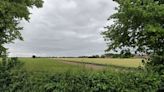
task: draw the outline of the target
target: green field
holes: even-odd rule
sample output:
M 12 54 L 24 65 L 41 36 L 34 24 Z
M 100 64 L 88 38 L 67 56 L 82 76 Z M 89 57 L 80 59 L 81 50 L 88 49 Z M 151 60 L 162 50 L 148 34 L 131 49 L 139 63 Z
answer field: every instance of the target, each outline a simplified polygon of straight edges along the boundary
M 103 71 L 115 72 L 126 71 L 133 71 L 138 69 L 134 69 L 141 65 L 141 59 L 110 59 L 92 58 L 54 58 L 56 59 L 48 58 L 35 58 L 37 59 L 29 58 L 20 58 L 19 60 L 24 63 L 22 67 L 22 70 L 25 70 L 31 73 L 47 73 L 51 74 L 56 73 L 66 72 L 70 71 L 69 72 L 88 71 L 94 72 Z M 70 63 L 68 62 L 71 62 L 69 61 L 74 62 L 78 64 Z M 89 65 L 88 65 L 84 63 L 89 63 Z M 101 65 L 105 65 L 106 66 L 101 66 Z M 78 62 L 83 62 L 81 63 Z M 93 65 L 96 64 L 98 65 Z
M 71 61 L 75 62 L 79 62 L 90 63 L 96 64 L 111 65 L 125 67 L 133 67 L 131 68 L 135 67 L 134 68 L 141 66 L 142 66 L 142 61 L 141 63 L 142 59 L 135 59 L 137 58 L 133 59 L 126 59 L 116 58 L 118 59 L 110 58 L 58 58 L 57 60 Z
M 65 64 L 56 60 L 45 58 L 38 58 L 34 59 L 30 58 L 20 58 L 19 60 L 24 63 L 22 69 L 23 69 L 29 72 L 38 72 L 53 73 L 57 73 L 71 71 L 76 71 L 84 69 L 83 67 L 79 67 L 78 65 L 74 66 L 76 65 L 66 64 Z
M 53 59 L 49 58 L 35 58 L 37 59 L 29 58 L 19 58 L 19 60 L 23 63 L 22 70 L 25 70 L 29 72 L 38 72 L 55 73 L 62 72 L 73 71 L 90 70 L 101 70 L 109 71 L 113 72 L 123 70 L 125 69 L 129 71 L 132 70 L 128 68 L 136 68 L 140 66 L 142 66 L 141 59 L 117 59 L 107 58 L 103 59 L 101 58 L 57 58 Z M 75 62 L 79 62 L 82 64 L 78 64 L 64 63 L 61 61 L 68 62 L 68 61 Z M 99 64 L 95 67 L 96 66 L 92 66 L 90 69 L 90 65 L 92 65 L 93 64 Z M 102 69 L 101 67 L 99 68 L 100 65 L 107 65 L 102 67 L 106 67 Z M 89 63 L 90 64 L 89 67 L 85 65 L 85 63 Z M 113 66 L 117 66 L 115 67 L 111 67 Z M 110 66 L 111 64 L 112 66 Z M 98 68 L 97 67 L 98 65 Z

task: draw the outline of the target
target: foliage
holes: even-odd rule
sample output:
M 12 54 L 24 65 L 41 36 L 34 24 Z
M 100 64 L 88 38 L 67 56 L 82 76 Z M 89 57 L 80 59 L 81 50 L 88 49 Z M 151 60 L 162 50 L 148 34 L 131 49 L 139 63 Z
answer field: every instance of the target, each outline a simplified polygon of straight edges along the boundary
M 107 31 L 103 32 L 102 34 L 103 34 L 106 41 L 108 41 L 108 47 L 107 51 L 114 50 L 118 51 L 117 50 L 118 48 L 122 49 L 133 48 L 137 51 L 135 52 L 140 52 L 148 54 L 156 54 L 160 56 L 164 55 L 164 17 L 163 19 L 164 13 L 164 4 L 163 0 L 113 0 L 119 4 L 120 5 L 116 8 L 117 12 L 111 16 L 110 16 L 109 20 L 114 20 L 114 24 L 110 26 L 107 26 Z
M 153 55 L 155 56 L 151 56 L 153 57 L 149 59 L 151 60 L 145 61 L 147 62 L 146 64 L 144 60 L 144 64 L 146 65 L 146 67 L 148 70 L 151 69 L 157 72 L 162 75 L 164 75 L 164 61 L 163 63 L 164 59 L 164 56 L 163 56 Z
M 51 92 L 90 92 L 155 92 L 160 84 L 160 79 L 158 75 L 153 73 L 151 75 L 146 73 L 126 73 L 126 75 L 122 73 L 120 74 L 114 74 L 107 72 L 88 74 L 84 72 L 81 72 L 77 74 L 72 74 L 68 73 L 64 74 L 56 74 L 56 75 L 51 77 L 49 83 L 45 85 L 45 87 L 46 91 Z
M 100 56 L 98 55 L 94 55 L 92 56 L 87 57 L 89 58 L 100 58 Z
M 34 56 L 33 54 L 32 58 L 36 58 L 35 54 Z
M 29 18 L 30 13 L 29 8 L 33 8 L 35 5 L 37 8 L 42 7 L 42 5 L 43 1 L 41 0 L 0 0 L 0 57 L 6 58 L 7 57 L 3 55 L 6 55 L 6 47 L 5 49 L 4 44 L 9 43 L 14 41 L 12 40 L 18 39 L 23 40 L 23 38 L 21 36 L 20 30 L 21 30 L 24 28 L 19 25 L 22 20 L 24 20 L 29 21 L 30 17 Z M 5 63 L 5 60 L 4 61 Z
M 122 50 L 120 53 L 120 54 L 107 53 L 106 52 L 105 57 L 112 58 L 133 58 L 135 56 L 128 50 Z
M 17 60 L 17 58 L 10 58 L 6 64 L 5 66 L 0 63 L 0 87 L 1 85 L 0 90 L 2 92 L 10 92 L 8 91 L 12 92 L 16 89 L 20 87 L 21 87 L 21 85 L 24 81 L 24 77 L 25 77 L 23 73 L 19 73 L 20 74 L 19 76 L 14 74 L 18 74 L 18 72 L 15 71 L 14 73 L 13 70 L 18 70 L 22 64 L 22 63 Z
M 120 54 L 121 54 L 121 58 L 130 58 L 134 56 L 135 55 L 132 55 L 129 49 L 127 50 L 122 50 Z
M 0 82 L 1 87 L 0 90 L 3 92 L 30 92 L 79 92 L 127 92 L 132 92 L 130 91 L 137 92 L 154 92 L 159 89 L 159 88 L 161 84 L 159 75 L 154 73 L 147 75 L 149 74 L 139 73 L 127 73 L 116 74 L 107 72 L 95 73 L 80 72 L 76 73 L 72 73 L 68 72 L 64 73 L 57 73 L 53 75 L 48 74 L 44 73 L 37 75 L 30 73 L 29 74 L 24 71 L 23 72 L 19 71 L 6 72 L 4 76 L 4 74 L 0 76 L 2 78 Z
M 41 71 L 42 72 L 36 71 L 30 72 L 23 69 L 25 62 L 19 62 L 18 59 L 15 63 L 16 58 L 12 58 L 11 63 L 8 63 L 9 66 L 13 66 L 14 67 L 4 68 L 2 65 L 0 68 L 0 91 L 5 92 L 110 92 L 154 92 L 156 91 L 164 85 L 164 81 L 163 79 L 164 77 L 152 71 L 124 72 L 123 71 L 119 72 L 111 72 L 107 71 L 101 72 L 89 72 L 86 70 L 75 72 L 68 71 L 62 72 L 58 72 L 54 71 L 54 73 L 45 72 Z M 35 60 L 34 63 L 38 59 L 25 59 L 28 60 Z M 59 66 L 62 67 L 64 66 Z

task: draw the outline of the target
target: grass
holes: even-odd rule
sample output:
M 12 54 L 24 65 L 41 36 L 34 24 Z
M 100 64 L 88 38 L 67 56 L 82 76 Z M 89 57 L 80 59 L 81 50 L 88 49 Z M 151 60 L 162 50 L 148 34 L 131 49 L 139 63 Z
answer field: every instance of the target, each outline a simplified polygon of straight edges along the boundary
M 21 68 L 24 69 L 29 72 L 34 72 L 32 73 L 37 72 L 39 72 L 44 73 L 42 72 L 47 73 L 57 73 L 71 71 L 77 71 L 83 69 L 83 68 L 78 66 L 65 64 L 57 61 L 58 60 L 54 60 L 45 58 L 38 58 L 34 59 L 30 58 L 20 58 L 19 60 L 24 63 L 23 67 Z
M 141 63 L 140 62 L 141 59 L 110 59 L 92 58 L 62 58 L 58 59 L 40 58 L 35 58 L 37 59 L 29 58 L 19 58 L 20 61 L 24 63 L 20 70 L 24 70 L 30 73 L 43 74 L 52 74 L 57 73 L 74 72 L 84 71 L 87 72 L 92 72 L 105 71 L 114 72 L 112 73 L 127 71 L 127 72 L 132 71 L 138 71 L 138 70 L 134 68 L 138 67 Z M 107 66 L 106 68 L 100 69 L 95 69 L 87 67 L 86 66 L 85 64 L 70 64 L 61 62 L 61 60 L 64 60 L 74 62 L 90 63 L 104 65 L 106 64 Z
M 138 68 L 136 67 L 142 66 L 142 61 L 141 63 L 142 59 L 133 59 L 135 58 L 128 59 L 124 59 L 116 58 L 118 59 L 110 58 L 59 58 L 55 60 L 62 60 L 76 62 L 92 63 L 95 64 L 110 65 L 111 65 L 123 67 Z

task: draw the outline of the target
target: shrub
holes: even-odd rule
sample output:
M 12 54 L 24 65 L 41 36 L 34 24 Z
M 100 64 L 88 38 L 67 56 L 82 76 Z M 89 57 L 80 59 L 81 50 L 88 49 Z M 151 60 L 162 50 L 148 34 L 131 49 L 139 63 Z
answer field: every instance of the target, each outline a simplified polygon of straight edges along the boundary
M 33 54 L 32 58 L 36 58 L 35 54 L 34 56 Z
M 84 73 L 74 74 L 56 74 L 56 75 L 51 77 L 50 79 L 50 83 L 46 84 L 45 86 L 45 90 L 49 92 L 59 91 L 60 92 L 62 91 L 67 92 L 122 92 L 126 91 L 141 92 L 154 92 L 159 89 L 158 88 L 160 84 L 160 79 L 158 74 L 151 72 L 153 73 L 127 73 L 126 75 L 122 73 L 120 74 L 103 73 L 99 73 L 87 74 L 83 72 Z

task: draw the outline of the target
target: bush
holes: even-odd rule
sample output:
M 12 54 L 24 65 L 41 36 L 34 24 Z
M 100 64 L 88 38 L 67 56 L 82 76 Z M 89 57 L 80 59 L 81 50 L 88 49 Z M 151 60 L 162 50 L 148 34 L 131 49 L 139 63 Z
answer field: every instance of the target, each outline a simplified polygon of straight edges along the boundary
M 6 62 L 5 66 L 2 64 L 0 64 L 0 92 L 15 92 L 14 90 L 18 88 L 18 87 L 20 88 L 24 82 L 24 77 L 25 79 L 24 73 L 20 72 L 22 73 L 18 72 L 18 68 L 21 64 L 18 60 L 18 58 L 8 58 Z
M 0 91 L 3 92 L 52 92 L 125 92 L 123 91 L 130 92 L 156 92 L 160 87 L 161 89 L 163 84 L 161 81 L 162 78 L 157 74 L 152 72 L 153 73 L 127 73 L 123 73 L 115 74 L 107 72 L 95 73 L 85 73 L 87 72 L 72 73 L 66 72 L 68 73 L 60 73 L 53 75 L 47 75 L 44 73 L 40 75 L 29 74 L 24 71 L 23 72 L 19 71 L 12 72 L 7 71 L 5 72 L 1 72 L 0 77 L 1 77 L 0 84 Z
M 34 56 L 33 54 L 32 58 L 36 58 L 35 54 Z
M 100 56 L 98 55 L 94 55 L 92 56 L 87 57 L 89 58 L 100 58 Z
M 58 74 L 50 78 L 50 83 L 46 84 L 45 86 L 45 90 L 49 92 L 62 92 L 60 91 L 67 92 L 122 92 L 126 91 L 131 92 L 153 92 L 157 91 L 160 84 L 160 79 L 158 74 L 152 73 L 127 73 L 126 75 L 122 73 L 123 74 L 117 74 L 103 73 L 99 73 L 87 74 L 83 72 L 84 73 L 74 74 Z

